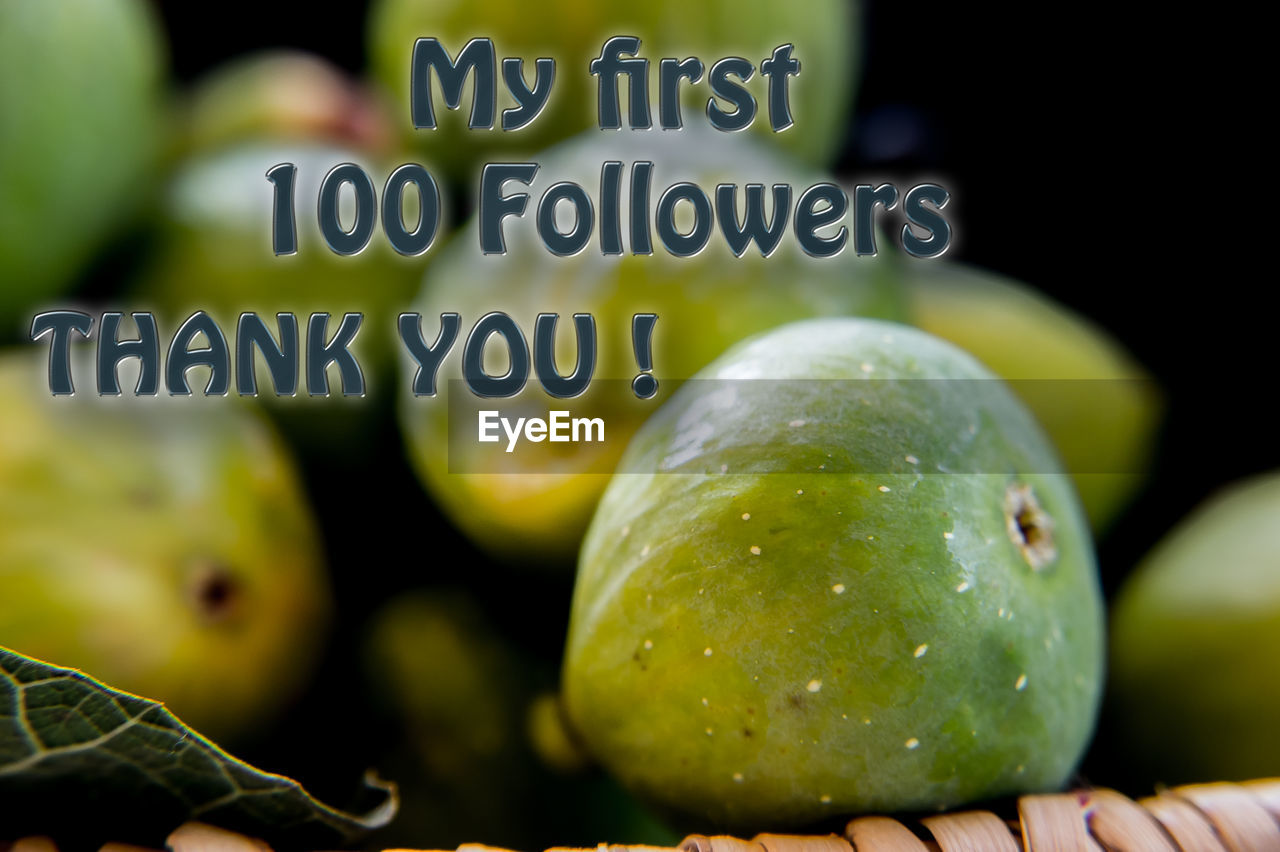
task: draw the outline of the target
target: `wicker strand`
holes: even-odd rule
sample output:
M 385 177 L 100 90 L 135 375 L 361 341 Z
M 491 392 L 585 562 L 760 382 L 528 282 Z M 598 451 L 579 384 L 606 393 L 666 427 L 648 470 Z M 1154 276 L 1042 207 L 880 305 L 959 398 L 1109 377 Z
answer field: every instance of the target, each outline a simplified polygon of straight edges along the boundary
M 915 826 L 884 816 L 862 816 L 849 822 L 843 835 L 760 834 L 749 840 L 730 836 L 689 835 L 677 848 L 601 844 L 589 849 L 554 847 L 545 852 L 932 852 L 1204 852 L 1280 852 L 1280 779 L 1272 778 L 1235 784 L 1221 783 L 1176 787 L 1136 802 L 1113 790 L 1099 789 L 1062 794 L 1024 796 L 1018 800 L 1018 821 L 1007 823 L 991 811 L 972 811 L 928 816 Z M 173 833 L 165 844 L 171 852 L 272 852 L 262 841 L 196 823 L 188 823 Z M 59 852 L 47 837 L 27 837 L 8 842 L 0 839 L 0 852 Z M 479 844 L 463 844 L 455 852 L 513 852 Z M 107 844 L 99 852 L 151 852 L 119 844 Z M 416 852 L 412 850 L 385 850 L 389 852 Z
M 934 837 L 942 852 L 1021 852 L 1022 846 L 1004 822 L 990 812 L 973 811 L 928 817 L 921 821 Z

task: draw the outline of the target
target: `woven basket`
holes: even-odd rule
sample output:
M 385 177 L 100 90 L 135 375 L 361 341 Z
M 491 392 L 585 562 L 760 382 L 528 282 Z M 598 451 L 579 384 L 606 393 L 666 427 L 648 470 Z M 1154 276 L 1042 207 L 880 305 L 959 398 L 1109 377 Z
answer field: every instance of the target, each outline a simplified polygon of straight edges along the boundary
M 750 840 L 727 836 L 690 835 L 676 848 L 608 845 L 583 850 L 557 846 L 546 852 L 930 852 L 1226 852 L 1280 852 L 1280 778 L 1240 783 L 1210 783 L 1171 788 L 1137 802 L 1106 788 L 1060 794 L 1024 796 L 1018 800 L 1018 819 L 1006 820 L 989 811 L 962 811 L 926 817 L 912 825 L 884 816 L 858 817 L 847 824 L 843 836 L 760 834 Z M 194 822 L 175 830 L 166 843 L 171 852 L 271 852 L 263 842 Z M 0 843 L 0 852 L 58 852 L 46 838 L 27 838 L 8 845 Z M 479 844 L 464 844 L 455 852 L 510 852 Z M 101 852 L 147 852 L 136 847 L 108 843 Z

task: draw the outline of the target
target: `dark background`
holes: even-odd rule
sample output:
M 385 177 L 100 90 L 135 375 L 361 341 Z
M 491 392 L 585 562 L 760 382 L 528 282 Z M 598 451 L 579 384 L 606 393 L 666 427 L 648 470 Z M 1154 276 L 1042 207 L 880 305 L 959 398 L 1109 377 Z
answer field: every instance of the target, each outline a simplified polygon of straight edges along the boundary
M 1236 277 L 1222 264 L 1210 275 L 1199 271 L 1200 255 L 1228 256 L 1234 246 L 1218 242 L 1209 225 L 1226 211 L 1189 193 L 1205 166 L 1192 157 L 1172 163 L 1165 153 L 1183 130 L 1169 109 L 1175 86 L 1167 74 L 1153 74 L 1156 50 L 1141 23 L 1124 19 L 1114 4 L 1034 10 L 1022 3 L 928 5 L 877 1 L 863 4 L 863 72 L 837 173 L 934 177 L 951 191 L 957 237 L 949 256 L 1023 280 L 1097 322 L 1121 341 L 1154 375 L 1166 394 L 1167 411 L 1152 476 L 1130 510 L 1099 543 L 1104 585 L 1108 593 L 1167 529 L 1222 484 L 1280 466 L 1280 456 L 1267 406 L 1273 353 L 1270 287 L 1257 278 Z M 322 519 L 345 512 L 355 523 L 324 525 L 331 562 L 368 568 L 338 573 L 339 594 L 350 626 L 395 592 L 424 583 L 456 583 L 480 593 L 506 632 L 544 660 L 555 660 L 567 621 L 569 579 L 562 574 L 516 573 L 490 563 L 441 521 L 408 468 L 392 421 L 363 470 L 337 466 L 330 458 L 309 461 L 310 485 Z M 185 83 L 227 59 L 257 48 L 291 46 L 317 52 L 357 75 L 365 71 L 365 5 L 162 4 L 174 72 Z M 317 773 L 310 743 L 328 721 L 317 718 L 313 725 L 293 724 L 251 757 L 340 793 L 339 778 L 357 777 L 367 757 L 366 743 L 353 736 L 347 754 L 326 753 L 326 773 Z M 341 665 L 355 636 L 340 631 L 333 641 L 335 660 L 312 692 L 323 696 L 346 687 Z M 1120 783 L 1096 744 L 1084 772 L 1097 783 Z M 389 551 L 370 549 L 370 539 L 392 543 Z M 539 675 L 554 683 L 554 665 Z

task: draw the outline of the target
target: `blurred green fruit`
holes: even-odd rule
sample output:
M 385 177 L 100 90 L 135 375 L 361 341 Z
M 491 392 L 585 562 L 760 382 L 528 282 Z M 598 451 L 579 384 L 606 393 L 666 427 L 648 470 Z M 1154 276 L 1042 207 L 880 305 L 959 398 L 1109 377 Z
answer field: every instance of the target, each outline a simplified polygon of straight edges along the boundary
M 590 766 L 590 759 L 568 726 L 560 698 L 556 693 L 547 692 L 536 697 L 529 707 L 527 722 L 528 736 L 533 749 L 543 764 L 556 771 L 567 774 L 579 772 Z
M 955 263 L 933 261 L 904 264 L 914 324 L 969 351 L 1000 377 L 1012 382 L 1014 389 L 1044 427 L 1072 476 L 1094 530 L 1103 532 L 1127 505 L 1141 485 L 1152 457 L 1163 402 L 1155 383 L 1118 342 L 1090 321 L 1031 289 L 1006 278 Z
M 414 746 L 429 771 L 438 777 L 460 779 L 487 765 L 491 771 L 519 745 L 520 696 L 528 691 L 521 683 L 511 651 L 500 640 L 471 600 L 458 594 L 420 593 L 397 598 L 375 617 L 368 644 L 369 671 L 378 691 L 408 726 Z
M 822 178 L 797 170 L 772 152 L 744 138 L 728 139 L 710 129 L 689 127 L 682 134 L 588 133 L 548 152 L 530 188 L 530 213 L 505 220 L 506 255 L 484 255 L 478 244 L 478 224 L 473 219 L 433 263 L 414 309 L 421 313 L 424 339 L 434 341 L 442 311 L 460 313 L 462 325 L 450 356 L 441 367 L 436 398 L 409 398 L 407 376 L 400 414 L 413 463 L 429 492 L 462 531 L 490 552 L 515 559 L 571 562 L 599 497 L 630 436 L 668 393 L 732 344 L 752 334 L 792 320 L 818 316 L 861 315 L 895 318 L 903 314 L 890 259 L 857 258 L 850 249 L 836 258 L 814 259 L 802 253 L 788 230 L 776 251 L 765 259 L 754 245 L 737 258 L 717 230 L 699 255 L 673 258 L 656 239 L 653 255 L 601 255 L 598 227 L 585 251 L 571 258 L 552 255 L 537 236 L 533 209 L 544 190 L 554 182 L 572 179 L 596 195 L 603 161 L 654 161 L 651 198 L 679 180 L 692 180 L 712 194 L 718 183 L 790 183 L 797 195 Z M 547 396 L 534 378 L 512 399 L 478 399 L 465 389 L 452 393 L 448 381 L 461 378 L 461 351 L 470 326 L 493 310 L 515 318 L 532 348 L 536 317 L 541 313 L 559 313 L 555 354 L 560 371 L 570 372 L 577 356 L 572 314 L 584 312 L 594 315 L 599 353 L 591 385 L 582 396 L 564 401 Z M 475 441 L 479 409 L 546 411 L 550 406 L 605 420 L 604 443 L 534 444 L 506 454 L 502 445 Z M 638 400 L 630 384 L 639 370 L 632 342 L 632 315 L 657 313 L 652 339 L 653 370 L 660 386 L 656 399 Z M 498 376 L 504 369 L 500 345 L 486 350 L 486 369 Z M 623 174 L 622 210 L 628 206 L 628 178 Z
M 587 128 L 598 128 L 597 79 L 588 68 L 608 38 L 623 35 L 641 38 L 640 56 L 649 59 L 649 97 L 654 133 L 659 133 L 659 64 L 662 58 L 699 58 L 707 69 L 700 84 L 681 83 L 683 127 L 710 127 L 705 110 L 711 92 L 707 81 L 712 65 L 723 57 L 740 56 L 757 68 L 746 86 L 759 105 L 751 131 L 815 166 L 829 165 L 842 140 L 860 64 L 861 43 L 856 1 L 850 0 L 815 0 L 805 3 L 711 1 L 697 4 L 660 0 L 639 4 L 612 4 L 567 0 L 531 5 L 504 0 L 378 0 L 370 12 L 369 49 L 375 77 L 390 90 L 397 104 L 400 127 L 464 186 L 478 179 L 482 163 L 516 161 Z M 507 90 L 499 68 L 495 130 L 468 129 L 471 92 L 469 84 L 459 111 L 447 112 L 435 81 L 433 102 L 438 130 L 414 130 L 410 113 L 411 57 L 417 38 L 437 38 L 453 60 L 471 38 L 492 38 L 499 66 L 503 57 L 523 57 L 527 85 L 532 85 L 535 58 L 548 56 L 556 61 L 555 77 L 547 105 L 534 121 L 518 131 L 500 130 L 501 112 L 517 103 Z M 780 133 L 772 132 L 768 111 L 768 82 L 758 70 L 776 47 L 790 43 L 801 72 L 790 80 L 790 103 L 794 126 Z M 619 84 L 624 129 L 627 125 L 627 84 Z
M 237 144 L 250 139 L 285 139 L 350 145 L 366 151 L 389 151 L 394 147 L 395 129 L 381 102 L 322 57 L 299 51 L 276 49 L 235 59 L 200 80 L 183 109 L 181 146 L 187 153 Z
M 1088 527 L 1068 477 L 1058 472 L 1050 445 L 1023 406 L 975 360 L 950 344 L 903 326 L 852 318 L 794 322 L 732 348 L 685 386 L 638 432 L 602 500 L 582 548 L 564 670 L 568 715 L 594 755 L 634 792 L 707 827 L 774 830 L 856 812 L 940 809 L 1002 794 L 1055 789 L 1067 779 L 1091 735 L 1102 681 L 1103 610 Z
M 679 841 L 603 774 L 549 772 L 532 751 L 527 722 L 541 717 L 539 737 L 546 733 L 547 696 L 535 697 L 555 676 L 521 648 L 503 638 L 472 598 L 456 591 L 424 590 L 397 596 L 374 617 L 364 649 L 369 693 L 377 697 L 396 724 L 380 726 L 376 739 L 387 755 L 378 767 L 399 784 L 403 809 L 382 843 L 422 844 L 427 837 L 435 847 L 448 848 L 480 839 L 512 848 L 543 849 L 560 842 L 587 846 L 604 836 L 615 842 L 672 846 Z
M 367 248 L 356 256 L 341 256 L 328 249 L 317 224 L 316 211 L 320 183 L 332 168 L 347 161 L 361 165 L 380 188 L 395 165 L 352 150 L 322 143 L 265 141 L 245 143 L 196 155 L 180 164 L 166 191 L 156 249 L 136 293 L 141 308 L 155 311 L 165 334 L 172 334 L 191 313 L 200 309 L 212 314 L 230 340 L 241 312 L 256 311 L 275 335 L 277 312 L 291 312 L 297 317 L 300 349 L 305 357 L 308 318 L 313 312 L 330 314 L 327 335 L 333 336 L 345 313 L 363 313 L 361 328 L 351 348 L 364 373 L 366 395 L 390 394 L 397 313 L 408 304 L 426 259 L 398 256 L 377 230 Z M 335 366 L 329 369 L 329 399 L 311 399 L 302 370 L 295 399 L 277 397 L 261 358 L 257 374 L 259 394 L 270 402 L 293 438 L 312 438 L 330 447 L 336 434 L 358 448 L 358 438 L 369 425 L 369 399 L 344 396 Z M 273 188 L 265 176 L 268 169 L 283 162 L 297 166 L 295 197 L 298 244 L 297 254 L 275 256 L 272 247 Z M 341 195 L 339 207 L 345 224 L 354 220 L 354 199 L 349 193 Z
M 519 843 L 528 827 L 532 762 L 525 748 L 521 720 L 532 690 L 512 648 L 501 639 L 471 598 L 457 592 L 414 592 L 394 599 L 375 616 L 365 645 L 366 670 L 371 691 L 396 723 L 385 728 L 378 741 L 386 751 L 384 770 L 400 784 L 403 807 L 392 840 L 413 843 L 429 837 L 436 846 L 451 847 L 485 836 L 486 842 Z M 501 814 L 501 826 L 495 826 L 495 814 Z
M 1169 783 L 1215 780 L 1239 780 L 1280 774 L 1280 617 L 1280 474 L 1272 474 L 1235 485 L 1209 500 L 1179 525 L 1146 557 L 1120 591 L 1113 610 L 1109 712 L 1138 772 Z
M 41 359 L 9 354 L 0 362 L 0 645 L 60 665 L 75 667 L 123 689 L 164 702 L 186 722 L 215 739 L 238 739 L 264 728 L 305 683 L 320 650 L 331 606 L 315 528 L 290 459 L 271 431 L 241 407 L 225 399 L 101 398 L 83 392 L 72 398 L 51 398 Z
M 22 314 L 63 292 L 109 235 L 130 218 L 161 146 L 163 45 L 148 4 L 137 0 L 6 0 L 0 6 L 0 198 L 0 337 L 25 332 L 31 318 Z

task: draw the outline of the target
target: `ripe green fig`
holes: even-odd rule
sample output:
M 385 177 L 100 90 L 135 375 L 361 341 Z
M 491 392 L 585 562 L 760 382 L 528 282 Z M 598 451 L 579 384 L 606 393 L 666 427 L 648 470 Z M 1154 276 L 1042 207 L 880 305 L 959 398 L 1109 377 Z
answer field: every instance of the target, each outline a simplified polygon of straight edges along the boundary
M 756 3 L 748 8 L 728 0 L 714 0 L 696 5 L 666 0 L 635 4 L 608 4 L 576 0 L 556 0 L 535 6 L 519 6 L 506 0 L 380 0 L 370 9 L 369 46 L 374 75 L 393 95 L 401 125 L 457 182 L 467 185 L 478 179 L 481 163 L 515 161 L 579 132 L 599 128 L 598 81 L 588 66 L 611 36 L 639 37 L 641 57 L 648 59 L 648 90 L 653 133 L 660 133 L 659 75 L 661 59 L 697 57 L 705 67 L 699 83 L 680 82 L 682 125 L 710 127 L 706 110 L 712 94 L 708 83 L 714 63 L 725 57 L 738 56 L 755 66 L 742 86 L 752 94 L 758 108 L 750 131 L 814 166 L 828 166 L 841 143 L 860 64 L 858 3 L 842 0 L 814 0 L 806 4 Z M 437 130 L 413 130 L 411 109 L 411 56 L 418 38 L 437 38 L 453 60 L 472 38 L 491 38 L 499 66 L 506 57 L 522 57 L 526 86 L 534 85 L 534 61 L 541 56 L 556 60 L 555 77 L 545 107 L 532 122 L 516 131 L 501 130 L 501 112 L 516 105 L 501 72 L 496 75 L 497 93 L 494 130 L 468 129 L 471 90 L 468 82 L 460 111 L 448 112 L 437 79 L 431 82 Z M 759 68 L 778 46 L 790 44 L 800 72 L 789 78 L 789 103 L 794 126 L 774 133 L 769 113 L 769 82 Z M 618 82 L 621 122 L 628 126 L 628 83 Z M 724 111 L 734 110 L 727 101 L 715 99 Z
M 914 263 L 904 269 L 913 324 L 966 350 L 1002 378 L 1007 379 L 1050 436 L 1076 486 L 1095 532 L 1105 531 L 1140 488 L 1152 457 L 1162 406 L 1159 390 L 1148 374 L 1117 341 L 1087 319 L 1027 287 L 1000 276 L 953 262 Z
M 564 672 L 566 710 L 589 749 L 632 791 L 706 828 L 775 829 L 858 812 L 942 809 L 1001 794 L 1055 789 L 1068 778 L 1092 732 L 1103 677 L 1103 610 L 1091 540 L 1077 497 L 1037 424 L 1006 387 L 966 353 L 917 329 L 845 317 L 792 323 L 737 345 L 687 383 L 635 436 L 592 521 L 580 558 Z
M 159 152 L 162 133 L 164 47 L 148 4 L 138 0 L 73 0 L 51 3 L 40 0 L 6 0 L 0 7 L 0 198 L 0 337 L 16 336 L 30 325 L 25 312 L 63 292 L 103 243 L 135 210 L 148 172 Z
M 227 399 L 99 398 L 90 394 L 56 398 L 49 396 L 43 362 L 8 354 L 0 362 L 0 645 L 60 665 L 75 667 L 126 690 L 164 702 L 186 722 L 218 740 L 239 740 L 263 728 L 304 685 L 322 646 L 331 604 L 314 525 L 291 461 L 274 434 L 244 408 Z
M 835 258 L 815 259 L 801 252 L 788 229 L 768 258 L 753 245 L 737 258 L 718 230 L 696 257 L 672 257 L 654 237 L 652 255 L 602 255 L 599 222 L 587 247 L 575 257 L 554 256 L 540 240 L 532 210 L 546 188 L 559 181 L 576 181 L 598 198 L 602 162 L 653 161 L 652 199 L 673 183 L 690 180 L 712 194 L 720 183 L 791 184 L 795 197 L 822 178 L 799 170 L 755 142 L 689 126 L 680 134 L 587 134 L 545 153 L 530 187 L 530 216 L 504 219 L 506 254 L 483 254 L 478 243 L 479 226 L 474 220 L 435 259 L 413 310 L 421 312 L 424 340 L 435 340 L 442 312 L 459 313 L 462 327 L 438 377 L 436 398 L 411 398 L 407 377 L 400 413 L 413 464 L 428 489 L 457 526 L 481 546 L 508 559 L 571 563 L 597 501 L 629 437 L 672 390 L 732 344 L 752 334 L 789 321 L 817 316 L 862 315 L 897 318 L 903 313 L 889 259 L 857 258 L 851 250 Z M 595 318 L 597 346 L 595 369 L 586 392 L 569 400 L 549 398 L 535 377 L 511 399 L 481 399 L 449 382 L 461 378 L 461 353 L 470 327 L 494 310 L 514 318 L 532 348 L 538 314 L 558 313 L 554 354 L 560 371 L 568 375 L 578 355 L 572 315 L 587 312 Z M 604 442 L 530 444 L 508 454 L 503 445 L 476 441 L 479 410 L 517 410 L 546 413 L 551 407 L 604 420 Z M 656 313 L 651 340 L 652 367 L 659 389 L 654 399 L 638 399 L 631 382 L 640 371 L 632 335 L 633 314 Z M 485 367 L 497 376 L 503 372 L 501 347 L 494 343 L 485 353 Z M 629 210 L 629 179 L 621 178 L 621 210 Z M 625 213 L 620 228 L 631 233 Z M 418 368 L 405 357 L 410 374 Z
M 1112 614 L 1111 668 L 1108 718 L 1140 771 L 1167 783 L 1213 780 L 1239 780 L 1280 774 L 1280 732 L 1274 722 L 1280 714 L 1280 554 L 1280 474 L 1273 473 L 1231 486 L 1205 503 L 1171 531 L 1141 563 L 1119 592 Z

